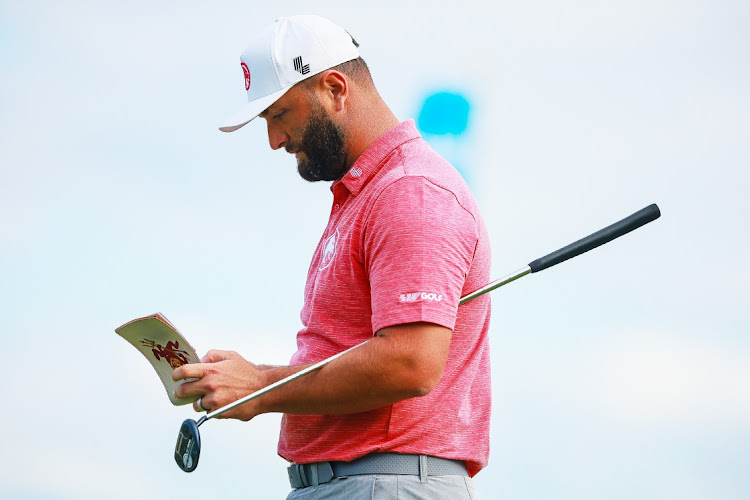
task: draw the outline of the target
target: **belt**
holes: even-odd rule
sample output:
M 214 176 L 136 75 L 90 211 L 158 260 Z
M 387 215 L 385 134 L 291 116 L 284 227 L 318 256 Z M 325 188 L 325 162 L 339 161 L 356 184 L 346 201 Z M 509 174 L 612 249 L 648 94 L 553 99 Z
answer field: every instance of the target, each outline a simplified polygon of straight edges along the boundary
M 389 475 L 415 475 L 426 481 L 426 476 L 455 475 L 468 476 L 464 461 L 446 459 L 432 456 L 394 453 L 372 453 L 349 462 L 334 461 L 328 462 L 319 462 L 307 464 L 293 464 L 287 468 L 291 487 L 295 489 L 327 483 L 335 478 L 356 475 L 378 474 Z

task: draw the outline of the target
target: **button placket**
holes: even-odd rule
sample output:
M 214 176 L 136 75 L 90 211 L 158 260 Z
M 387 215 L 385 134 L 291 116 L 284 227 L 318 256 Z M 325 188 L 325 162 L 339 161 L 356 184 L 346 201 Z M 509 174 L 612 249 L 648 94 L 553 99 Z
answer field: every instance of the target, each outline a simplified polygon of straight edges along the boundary
M 334 190 L 334 195 L 329 224 L 327 230 L 328 234 L 336 225 L 340 216 L 341 210 L 348 196 L 348 189 L 341 183 Z
M 348 189 L 342 183 L 333 188 L 333 204 L 329 220 L 322 239 L 323 242 L 330 237 L 336 230 L 342 211 L 341 209 L 348 198 Z M 314 308 L 315 300 L 318 288 L 318 280 L 321 273 L 319 261 L 314 263 L 315 269 L 315 274 L 312 281 L 312 288 L 310 296 L 310 304 L 311 312 Z M 322 258 L 322 254 L 319 254 L 318 259 Z

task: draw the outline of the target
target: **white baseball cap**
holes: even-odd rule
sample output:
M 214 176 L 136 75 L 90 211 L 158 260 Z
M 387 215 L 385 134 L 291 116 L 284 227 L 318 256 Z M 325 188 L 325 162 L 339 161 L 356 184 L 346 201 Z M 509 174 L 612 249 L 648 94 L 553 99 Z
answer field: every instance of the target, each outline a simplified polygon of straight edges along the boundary
M 263 29 L 241 55 L 241 61 L 249 103 L 225 121 L 219 129 L 225 132 L 235 131 L 251 121 L 288 91 L 295 84 L 330 68 L 359 57 L 359 52 L 351 36 L 342 28 L 322 17 L 313 14 L 278 18 L 273 24 Z

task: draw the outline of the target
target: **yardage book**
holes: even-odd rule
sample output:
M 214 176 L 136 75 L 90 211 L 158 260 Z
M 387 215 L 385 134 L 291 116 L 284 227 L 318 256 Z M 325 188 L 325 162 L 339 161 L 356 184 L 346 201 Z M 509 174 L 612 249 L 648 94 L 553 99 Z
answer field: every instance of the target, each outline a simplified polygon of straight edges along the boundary
M 174 389 L 185 381 L 176 382 L 172 380 L 171 374 L 174 369 L 184 364 L 193 363 L 199 363 L 200 359 L 193 348 L 170 321 L 160 313 L 132 320 L 115 329 L 115 332 L 126 340 L 145 356 L 157 373 L 163 384 L 171 402 L 175 405 L 184 405 L 194 402 L 199 397 L 175 398 Z

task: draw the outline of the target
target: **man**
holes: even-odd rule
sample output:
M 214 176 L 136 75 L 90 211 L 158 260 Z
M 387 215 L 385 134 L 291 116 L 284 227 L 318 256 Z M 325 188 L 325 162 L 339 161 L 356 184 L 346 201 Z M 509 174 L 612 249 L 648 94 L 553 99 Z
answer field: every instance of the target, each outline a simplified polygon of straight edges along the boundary
M 255 365 L 234 352 L 210 351 L 199 364 L 185 365 L 173 371 L 173 379 L 198 378 L 177 388 L 177 397 L 200 395 L 195 411 L 214 410 L 328 357 L 367 340 L 365 344 L 319 370 L 226 413 L 224 417 L 247 420 L 266 412 L 284 412 L 278 452 L 293 464 L 288 468 L 292 490 L 288 498 L 473 498 L 472 478 L 488 461 L 490 386 L 488 338 L 490 300 L 487 294 L 458 308 L 459 298 L 489 282 L 490 252 L 485 226 L 472 195 L 456 170 L 432 151 L 420 137 L 412 121 L 400 123 L 380 97 L 353 38 L 341 28 L 318 16 L 296 16 L 281 19 L 260 33 L 240 57 L 249 103 L 222 128 L 225 132 L 236 130 L 258 116 L 266 120 L 270 146 L 296 155 L 300 176 L 310 181 L 332 181 L 333 204 L 328 225 L 313 256 L 307 279 L 297 350 L 288 367 Z

